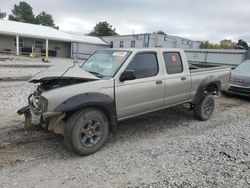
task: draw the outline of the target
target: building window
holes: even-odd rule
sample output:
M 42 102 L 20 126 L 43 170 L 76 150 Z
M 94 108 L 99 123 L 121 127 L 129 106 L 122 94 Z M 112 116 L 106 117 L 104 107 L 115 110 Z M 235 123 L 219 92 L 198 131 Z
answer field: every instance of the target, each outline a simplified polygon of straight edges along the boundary
M 134 38 L 137 40 L 139 40 L 139 35 L 134 35 Z
M 144 34 L 144 42 L 143 47 L 149 47 L 150 38 L 150 34 Z
M 61 51 L 62 48 L 60 44 L 54 46 L 54 50 Z
M 124 41 L 120 41 L 120 48 L 123 48 L 124 46 Z
M 24 47 L 24 39 L 23 38 L 19 38 L 19 46 L 20 48 Z M 14 45 L 16 48 L 16 38 L 14 38 Z
M 131 47 L 134 48 L 135 46 L 135 41 L 131 41 Z
M 111 41 L 110 44 L 110 48 L 113 48 L 113 41 Z
M 190 45 L 189 43 L 191 49 L 193 46 L 193 42 L 190 41 Z
M 59 51 L 63 50 L 62 49 L 62 44 L 58 42 L 55 42 L 54 45 L 54 50 Z
M 149 45 L 146 41 L 143 46 L 144 47 L 149 47 Z
M 164 41 L 167 41 L 167 36 L 164 36 Z
M 35 40 L 35 48 L 42 49 L 44 49 L 44 41 L 42 40 Z

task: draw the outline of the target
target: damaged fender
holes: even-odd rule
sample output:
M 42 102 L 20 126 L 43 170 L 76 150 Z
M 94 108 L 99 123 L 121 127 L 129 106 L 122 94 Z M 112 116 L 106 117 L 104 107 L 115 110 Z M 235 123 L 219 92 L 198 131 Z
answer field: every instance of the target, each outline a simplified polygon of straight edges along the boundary
M 109 120 L 110 126 L 110 128 L 112 132 L 116 132 L 117 117 L 116 113 L 115 102 L 110 96 L 104 94 L 96 93 L 92 92 L 94 93 L 86 93 L 77 95 L 69 98 L 55 108 L 55 111 L 62 112 L 66 112 L 75 111 L 85 107 L 94 107 L 98 108 L 104 112 L 107 116 Z

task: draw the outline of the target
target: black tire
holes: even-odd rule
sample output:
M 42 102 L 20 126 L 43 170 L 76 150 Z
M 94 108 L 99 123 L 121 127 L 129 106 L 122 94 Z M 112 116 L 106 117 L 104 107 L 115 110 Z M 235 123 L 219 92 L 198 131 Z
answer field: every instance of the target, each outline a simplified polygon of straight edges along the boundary
M 86 108 L 88 109 L 83 109 L 75 112 L 71 116 L 66 123 L 64 135 L 64 139 L 65 145 L 68 149 L 75 152 L 76 154 L 84 156 L 89 155 L 96 152 L 97 151 L 102 147 L 106 140 L 108 136 L 109 130 L 108 120 L 105 114 L 98 110 L 93 108 Z
M 200 103 L 195 105 L 194 108 L 194 116 L 199 120 L 204 121 L 208 120 L 211 116 L 214 110 L 215 106 L 215 101 L 213 95 L 209 94 L 205 97 L 204 97 Z

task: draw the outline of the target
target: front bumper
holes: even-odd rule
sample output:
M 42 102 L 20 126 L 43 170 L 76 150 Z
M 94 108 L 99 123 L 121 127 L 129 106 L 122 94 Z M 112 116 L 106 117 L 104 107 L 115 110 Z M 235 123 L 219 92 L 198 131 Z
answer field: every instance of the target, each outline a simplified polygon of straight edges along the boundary
M 30 113 L 30 109 L 29 105 L 26 106 L 18 110 L 17 113 L 18 115 L 22 115 L 25 114 L 23 115 L 28 114 Z
M 227 93 L 237 95 L 246 97 L 250 97 L 250 87 L 246 87 L 234 85 L 231 84 L 229 88 L 226 92 Z

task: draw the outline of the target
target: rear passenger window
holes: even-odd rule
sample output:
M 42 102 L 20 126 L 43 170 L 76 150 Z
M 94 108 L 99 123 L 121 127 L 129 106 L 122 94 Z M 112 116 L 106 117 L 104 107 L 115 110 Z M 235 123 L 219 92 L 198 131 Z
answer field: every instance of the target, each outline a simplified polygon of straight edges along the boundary
M 179 53 L 177 52 L 166 52 L 164 53 L 163 53 L 166 69 L 168 74 L 174 74 L 181 73 L 183 72 L 183 68 L 181 58 Z
M 158 63 L 157 58 L 155 53 L 140 53 L 142 54 L 137 54 L 129 65 L 128 64 L 127 70 L 134 70 L 135 72 L 136 78 L 142 78 L 151 77 L 157 75 L 158 71 Z

